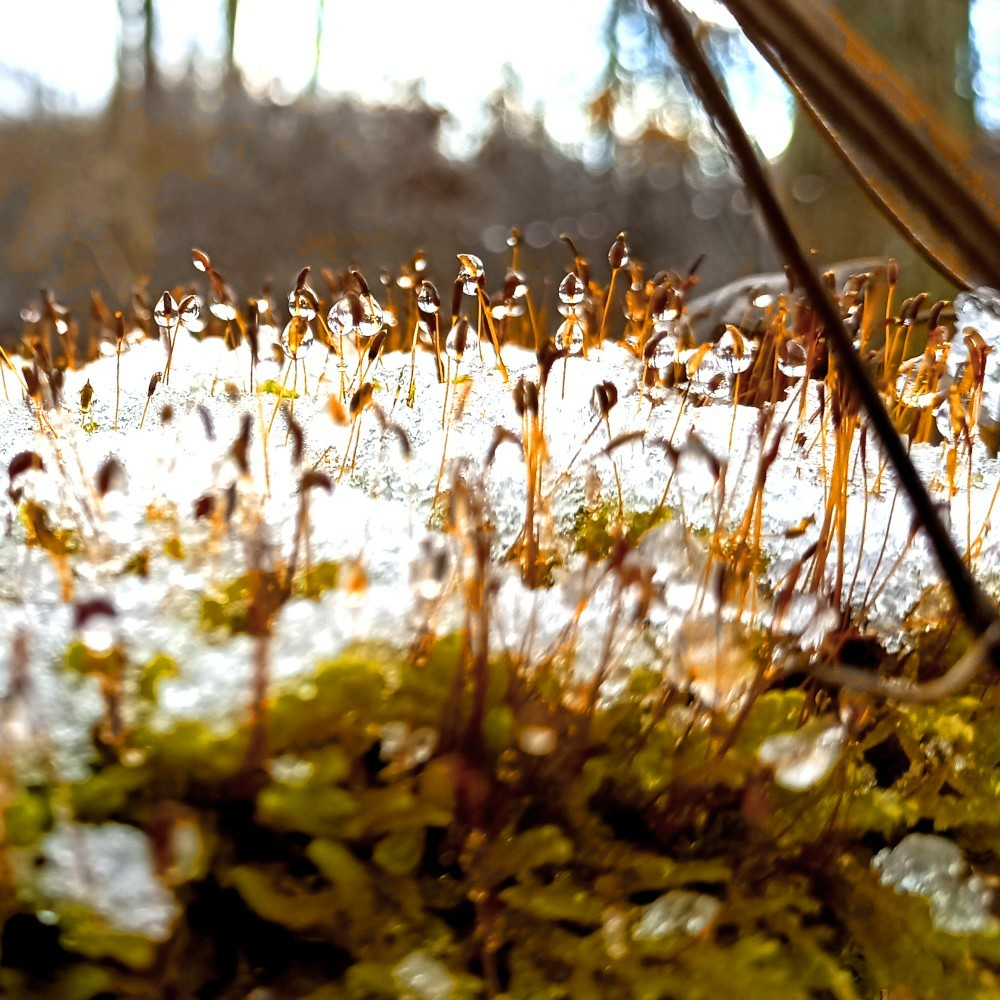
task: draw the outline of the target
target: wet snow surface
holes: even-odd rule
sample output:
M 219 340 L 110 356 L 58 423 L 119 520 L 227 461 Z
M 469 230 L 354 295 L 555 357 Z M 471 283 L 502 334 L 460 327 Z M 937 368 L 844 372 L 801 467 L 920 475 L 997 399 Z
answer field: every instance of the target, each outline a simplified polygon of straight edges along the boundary
M 444 393 L 429 353 L 417 354 L 411 407 L 409 354 L 388 354 L 367 373 L 382 420 L 371 406 L 347 426 L 332 420 L 328 399 L 340 396 L 340 371 L 318 342 L 287 374 L 295 386 L 294 417 L 304 430 L 305 456 L 297 468 L 284 413 L 273 419 L 265 462 L 262 429 L 270 422 L 276 396 L 249 392 L 249 354 L 189 338 L 177 344 L 169 386 L 157 386 L 140 430 L 150 377 L 164 366 L 161 345 L 143 341 L 121 356 L 119 430 L 114 429 L 116 359 L 107 357 L 65 377 L 64 407 L 43 410 L 44 430 L 7 373 L 8 400 L 0 396 L 0 463 L 34 450 L 46 467 L 21 474 L 14 485 L 46 509 L 52 526 L 71 530 L 79 552 L 69 557 L 75 602 L 105 597 L 116 608 L 115 635 L 133 664 L 164 652 L 181 670 L 161 683 L 158 726 L 196 717 L 224 730 L 243 718 L 250 687 L 251 638 L 205 633 L 200 621 L 200 600 L 247 571 L 253 558 L 282 561 L 293 549 L 302 470 L 314 467 L 332 478 L 333 490 L 309 490 L 308 559 L 337 562 L 366 586 L 329 589 L 319 600 L 292 598 L 280 611 L 271 645 L 272 677 L 278 686 L 306 678 L 315 663 L 364 638 L 404 647 L 431 614 L 439 633 L 462 625 L 460 542 L 427 529 L 445 455 L 440 491 L 447 494 L 455 474 L 484 489 L 492 530 L 496 595 L 491 638 L 495 646 L 540 654 L 574 633 L 576 669 L 584 676 L 596 668 L 610 611 L 620 599 L 625 611 L 612 648 L 618 665 L 662 663 L 709 703 L 725 702 L 740 665 L 718 656 L 717 629 L 763 625 L 798 636 L 803 647 L 814 646 L 834 623 L 832 608 L 812 595 L 797 595 L 778 621 L 764 594 L 741 609 L 716 606 L 702 575 L 706 554 L 697 529 L 736 523 L 749 505 L 760 452 L 780 434 L 778 456 L 768 474 L 761 519 L 766 585 L 777 585 L 820 535 L 833 434 L 824 432 L 812 383 L 803 405 L 800 382 L 776 411 L 762 443 L 760 411 L 726 402 L 697 406 L 674 390 L 653 401 L 636 394 L 642 364 L 618 345 L 555 364 L 542 400 L 546 443 L 541 530 L 565 540 L 552 587 L 528 590 L 506 555 L 525 523 L 526 477 L 522 448 L 504 440 L 489 467 L 483 464 L 498 426 L 521 440 L 523 428 L 510 392 L 520 378 L 539 378 L 533 353 L 505 348 L 510 383 L 472 350 L 453 372 L 443 430 Z M 80 638 L 54 562 L 42 549 L 26 547 L 16 503 L 5 496 L 0 644 L 9 649 L 16 633 L 26 633 L 31 669 L 28 716 L 44 717 L 62 771 L 81 773 L 88 730 L 103 710 L 95 684 L 60 668 L 66 646 Z M 844 592 L 856 607 L 869 595 L 869 624 L 890 635 L 938 573 L 922 537 L 912 541 L 909 506 L 871 446 L 864 466 L 855 452 L 844 551 Z M 617 511 L 619 482 L 626 511 L 651 511 L 665 497 L 673 518 L 644 535 L 635 558 L 654 567 L 656 595 L 641 624 L 632 624 L 630 596 L 571 549 L 584 506 Z M 996 465 L 980 446 L 973 459 L 971 491 L 937 497 L 950 508 L 952 525 L 980 530 L 997 486 Z M 192 516 L 197 499 L 210 494 L 220 506 L 234 483 L 238 501 L 225 530 Z M 939 484 L 945 479 L 943 448 L 917 445 L 911 451 L 926 481 Z M 248 475 L 241 475 L 230 454 L 244 413 L 252 420 Z M 594 386 L 613 382 L 620 397 L 605 426 L 591 405 Z M 126 476 L 102 498 L 95 493 L 95 474 L 113 456 Z M 150 554 L 148 577 L 123 572 L 140 550 Z M 86 381 L 94 388 L 91 412 L 81 415 L 77 398 Z M 273 361 L 258 366 L 256 382 L 284 377 Z M 675 473 L 661 443 L 669 439 L 681 450 Z M 994 565 L 995 541 L 987 535 L 980 567 Z M 178 538 L 185 556 L 171 559 L 163 546 Z M 723 482 L 715 482 L 708 454 L 723 462 Z M 613 436 L 644 434 L 606 453 Z M 411 454 L 405 457 L 396 427 L 406 436 Z M 30 743 L 31 717 L 18 724 Z M 169 423 L 160 418 L 166 404 L 175 410 Z
M 132 667 L 166 653 L 180 669 L 160 682 L 153 726 L 167 731 L 180 720 L 198 719 L 224 734 L 247 718 L 254 639 L 203 628 L 200 602 L 254 566 L 282 564 L 294 548 L 302 472 L 313 467 L 331 478 L 333 489 L 309 489 L 307 543 L 301 546 L 300 565 L 337 562 L 342 583 L 315 600 L 293 597 L 279 611 L 268 650 L 275 689 L 307 685 L 315 666 L 360 640 L 377 640 L 402 649 L 430 622 L 440 635 L 463 625 L 463 543 L 433 530 L 435 493 L 450 491 L 456 474 L 483 493 L 491 525 L 495 593 L 491 624 L 492 647 L 538 656 L 562 643 L 581 677 L 598 669 L 610 620 L 616 620 L 606 694 L 613 697 L 617 677 L 636 664 L 662 669 L 706 703 L 734 707 L 749 678 L 739 637 L 758 626 L 792 635 L 803 648 L 815 646 L 837 619 L 829 605 L 812 595 L 795 597 L 779 620 L 767 596 L 820 537 L 834 438 L 813 384 L 798 381 L 764 427 L 759 410 L 672 390 L 639 397 L 642 363 L 619 345 L 554 363 L 542 401 L 546 449 L 539 523 L 543 538 L 562 539 L 550 586 L 530 591 L 506 556 L 525 524 L 526 476 L 523 449 L 505 439 L 485 463 L 497 427 L 521 441 L 524 427 L 510 392 L 520 379 L 539 380 L 535 354 L 517 348 L 503 349 L 511 380 L 505 385 L 487 346 L 469 347 L 445 394 L 429 353 L 387 355 L 366 371 L 374 404 L 346 424 L 331 416 L 330 396 L 348 408 L 358 357 L 347 357 L 343 371 L 317 340 L 283 371 L 272 361 L 260 363 L 253 379 L 295 386 L 294 417 L 304 431 L 304 456 L 297 466 L 285 415 L 279 411 L 263 446 L 276 395 L 250 392 L 251 362 L 245 347 L 229 352 L 220 340 L 197 342 L 180 330 L 169 383 L 156 386 L 140 429 L 151 377 L 164 369 L 164 352 L 157 342 L 139 342 L 121 356 L 117 430 L 115 357 L 66 374 L 62 405 L 34 411 L 7 370 L 0 398 L 0 463 L 32 450 L 45 465 L 17 476 L 18 501 L 4 493 L 4 529 L 0 544 L 0 647 L 10 651 L 18 635 L 26 639 L 27 684 L 11 675 L 11 657 L 0 662 L 0 689 L 19 689 L 3 706 L 4 740 L 23 773 L 41 772 L 49 759 L 68 780 L 84 778 L 104 704 L 97 679 L 64 669 L 66 647 L 86 637 L 74 623 L 74 605 L 101 597 L 115 608 L 114 637 Z M 855 444 L 844 550 L 844 598 L 858 608 L 869 596 L 869 624 L 889 637 L 938 575 L 923 538 L 912 541 L 909 508 L 871 440 L 864 463 Z M 781 435 L 766 483 L 760 520 L 764 556 L 759 596 L 740 607 L 718 606 L 705 578 L 704 529 L 738 524 L 750 501 L 760 455 Z M 573 533 L 589 510 L 618 509 L 618 488 L 625 511 L 652 511 L 664 499 L 673 517 L 647 533 L 632 558 L 653 568 L 654 597 L 636 621 L 637 597 L 573 550 Z M 977 441 L 970 470 L 961 456 L 959 479 L 971 486 L 948 496 L 944 446 L 915 445 L 913 461 L 949 513 L 959 541 L 979 534 L 997 488 L 996 464 Z M 834 725 L 761 749 L 788 788 L 807 788 L 830 771 L 840 751 L 843 730 Z M 27 547 L 18 505 L 40 503 L 52 528 L 71 532 L 72 601 L 54 560 L 39 547 Z M 712 919 L 701 901 L 668 900 L 647 915 L 651 934 Z M 448 987 L 433 964 L 417 953 L 395 973 L 423 997 L 446 995 Z M 195 502 L 207 495 L 223 506 L 234 487 L 236 500 L 229 524 L 194 517 Z M 102 498 L 95 491 L 95 474 L 113 456 L 126 473 Z M 605 424 L 592 406 L 594 386 L 613 383 L 619 397 Z M 246 475 L 230 453 L 245 414 L 252 423 Z M 170 916 L 151 894 L 141 910 L 159 929 Z M 997 566 L 995 539 L 987 534 L 978 566 Z M 148 554 L 148 576 L 125 571 L 142 550 Z M 120 831 L 92 835 L 97 856 Z M 94 393 L 90 411 L 81 413 L 80 394 L 88 381 Z M 676 470 L 662 444 L 669 440 L 680 450 Z M 642 432 L 609 452 L 608 439 Z M 54 834 L 50 850 L 58 860 L 64 834 Z M 710 456 L 722 463 L 718 482 Z

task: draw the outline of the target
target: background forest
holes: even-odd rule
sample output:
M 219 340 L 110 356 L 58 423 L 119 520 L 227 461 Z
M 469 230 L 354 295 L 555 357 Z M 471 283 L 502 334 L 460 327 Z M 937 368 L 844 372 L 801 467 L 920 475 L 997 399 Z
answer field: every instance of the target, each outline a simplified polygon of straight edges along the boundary
M 702 280 L 708 288 L 777 263 L 705 122 L 691 102 L 651 17 L 638 0 L 596 0 L 604 25 L 590 87 L 567 97 L 586 112 L 587 131 L 569 142 L 553 124 L 560 110 L 525 95 L 520 76 L 532 60 L 579 61 L 590 53 L 524 22 L 498 88 L 465 79 L 462 98 L 482 106 L 475 136 L 417 80 L 394 87 L 394 100 L 370 101 L 325 85 L 319 67 L 346 47 L 371 46 L 372 77 L 393 77 L 394 67 L 380 52 L 379 32 L 406 33 L 403 18 L 386 17 L 367 34 L 338 31 L 338 4 L 316 0 L 306 50 L 296 90 L 278 86 L 241 54 L 240 33 L 249 31 L 250 0 L 224 0 L 215 49 L 192 43 L 186 63 L 163 66 L 163 37 L 176 33 L 189 5 L 149 0 L 118 0 L 115 82 L 99 106 L 74 107 L 73 96 L 46 84 L 44 52 L 78 52 L 81 80 L 89 70 L 88 38 L 58 38 L 70 28 L 55 18 L 40 34 L 17 4 L 6 13 L 0 61 L 0 335 L 17 336 L 20 310 L 43 286 L 81 314 L 95 288 L 113 305 L 126 300 L 134 281 L 147 279 L 155 289 L 183 280 L 190 246 L 206 246 L 240 294 L 252 294 L 269 275 L 286 282 L 304 263 L 356 263 L 371 272 L 395 268 L 421 246 L 448 271 L 456 250 L 474 250 L 490 265 L 512 224 L 525 231 L 529 270 L 553 271 L 548 260 L 565 254 L 557 235 L 568 231 L 585 252 L 602 254 L 618 229 L 627 229 L 638 256 L 656 266 L 685 267 L 705 252 Z M 831 0 L 832 4 L 944 120 L 975 143 L 977 166 L 992 177 L 1000 158 L 1000 73 L 997 68 L 1000 4 L 993 0 Z M 754 128 L 758 140 L 774 161 L 782 195 L 804 238 L 828 262 L 857 256 L 896 255 L 911 286 L 946 293 L 864 201 L 835 159 L 738 34 L 703 1 L 717 61 L 725 72 L 738 107 L 765 109 L 773 123 Z M 503 44 L 487 18 L 482 27 L 459 24 L 448 37 L 451 49 Z M 445 58 L 426 17 L 413 42 L 426 48 L 427 65 Z M 286 14 L 274 4 L 267 12 L 277 30 Z M 211 18 L 213 4 L 199 4 L 199 17 Z M 192 37 L 206 34 L 201 24 L 190 25 Z

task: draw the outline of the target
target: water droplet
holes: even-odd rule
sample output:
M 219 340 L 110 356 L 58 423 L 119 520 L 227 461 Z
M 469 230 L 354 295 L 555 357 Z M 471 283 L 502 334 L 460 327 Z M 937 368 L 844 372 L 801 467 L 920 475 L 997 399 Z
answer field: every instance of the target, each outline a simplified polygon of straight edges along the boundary
M 726 331 L 715 346 L 713 352 L 722 369 L 731 375 L 742 373 L 750 367 L 756 345 L 752 342 L 745 339 L 738 330 L 732 327 L 727 327 Z
M 153 318 L 155 323 L 161 327 L 171 327 L 177 321 L 179 314 L 178 304 L 169 292 L 166 292 L 158 299 L 153 312 Z
M 576 307 L 583 302 L 586 290 L 584 283 L 580 277 L 574 272 L 568 272 L 560 283 L 558 294 L 562 306 Z
M 41 909 L 36 912 L 36 917 L 39 922 L 45 925 L 51 926 L 57 924 L 59 920 L 59 916 L 55 911 L 48 909 Z
M 328 316 L 328 324 L 332 332 L 345 335 L 353 333 L 360 339 L 368 340 L 379 332 L 383 324 L 383 311 L 376 299 L 370 294 L 361 294 L 350 292 L 339 300 L 331 310 Z
M 505 309 L 505 315 L 509 318 L 516 318 L 524 315 L 527 305 L 528 286 L 524 275 L 513 269 L 509 269 L 505 278 L 503 293 L 503 301 Z
M 334 303 L 327 316 L 327 323 L 332 333 L 337 336 L 348 335 L 354 330 L 354 316 L 360 314 L 360 304 L 355 293 L 349 293 Z
M 647 356 L 650 366 L 662 372 L 673 365 L 676 359 L 679 338 L 670 328 L 655 334 L 647 346 Z
M 225 322 L 230 322 L 234 320 L 236 316 L 236 310 L 230 301 L 216 300 L 210 306 L 210 312 L 217 318 Z
M 829 774 L 840 758 L 847 733 L 846 728 L 838 722 L 832 724 L 827 720 L 815 719 L 793 733 L 784 733 L 769 738 L 762 743 L 758 752 L 758 758 L 762 764 L 773 767 L 775 782 L 782 787 L 794 791 L 803 791 L 817 784 Z
M 659 940 L 672 933 L 679 932 L 695 935 L 705 930 L 715 917 L 721 905 L 716 897 L 685 890 L 675 890 L 665 894 L 643 908 L 641 916 L 632 933 L 633 940 Z
M 293 317 L 299 317 L 307 321 L 311 321 L 315 318 L 318 306 L 318 299 L 315 293 L 307 284 L 289 293 L 288 304 L 290 312 Z
M 478 333 L 469 324 L 467 319 L 462 317 L 453 326 L 446 339 L 445 349 L 449 357 L 457 363 L 461 362 L 465 353 L 476 348 L 479 341 Z
M 447 584 L 450 568 L 450 557 L 446 541 L 442 538 L 428 536 L 421 542 L 421 553 L 411 566 L 411 580 L 421 598 L 428 601 L 438 599 Z
M 557 740 L 555 730 L 548 726 L 528 725 L 521 728 L 518 737 L 519 747 L 524 753 L 533 756 L 544 756 L 553 752 L 556 746 Z
M 184 299 L 180 306 L 180 322 L 189 332 L 194 333 L 200 332 L 203 328 L 203 323 L 201 319 L 201 301 L 197 296 L 191 295 Z
M 422 281 L 417 296 L 417 301 L 418 309 L 423 313 L 430 315 L 437 314 L 440 309 L 440 298 L 436 288 L 430 281 Z
M 392 968 L 392 975 L 402 995 L 419 1000 L 450 1000 L 454 993 L 455 984 L 452 976 L 446 966 L 431 956 L 428 951 L 421 949 L 412 952 Z
M 689 379 L 689 393 L 714 400 L 724 401 L 731 397 L 732 383 L 731 376 L 711 347 L 703 346 L 682 351 L 677 354 L 677 360 L 685 366 Z
M 779 348 L 777 366 L 780 372 L 790 379 L 799 379 L 806 375 L 807 371 L 808 352 L 806 347 L 800 340 L 788 339 L 783 342 Z
M 358 323 L 358 336 L 365 340 L 369 340 L 382 329 L 382 308 L 375 299 L 374 295 L 361 295 L 361 317 Z
M 467 254 L 457 254 L 460 265 L 458 277 L 463 283 L 463 293 L 470 295 L 475 295 L 484 276 L 484 266 L 482 260 L 475 255 Z
M 294 360 L 302 356 L 308 351 L 314 340 L 314 334 L 308 322 L 300 316 L 293 316 L 283 330 L 280 340 L 280 345 L 286 356 Z
M 566 318 L 557 330 L 556 337 L 556 344 L 559 349 L 571 355 L 580 353 L 583 347 L 584 339 L 584 329 L 582 320 L 577 315 L 571 315 Z
M 107 614 L 95 613 L 89 616 L 80 629 L 80 640 L 90 651 L 96 654 L 105 654 L 113 648 L 116 638 L 113 618 Z

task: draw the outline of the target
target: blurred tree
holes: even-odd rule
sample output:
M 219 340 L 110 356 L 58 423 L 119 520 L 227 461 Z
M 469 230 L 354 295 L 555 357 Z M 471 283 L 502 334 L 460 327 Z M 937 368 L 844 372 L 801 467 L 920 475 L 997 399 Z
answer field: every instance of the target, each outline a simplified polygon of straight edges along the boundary
M 865 0 L 820 0 L 848 25 L 859 38 L 880 54 L 938 121 L 969 138 L 976 130 L 970 78 L 970 0 L 884 0 L 878 4 Z M 930 269 L 875 209 L 800 107 L 796 105 L 791 143 L 774 166 L 780 196 L 796 221 L 801 237 L 827 261 L 876 254 L 898 256 L 908 280 L 944 295 L 951 288 Z M 691 97 L 643 0 L 610 0 L 606 46 L 608 58 L 602 90 L 592 107 L 593 119 L 614 144 L 613 122 L 617 105 L 630 99 L 637 81 L 650 78 L 667 79 L 668 94 L 686 106 L 678 109 L 682 118 L 688 116 Z M 719 69 L 724 76 L 745 43 L 737 31 L 712 22 L 703 26 Z M 860 157 L 858 168 L 865 173 L 864 157 L 869 149 L 849 150 Z M 731 87 L 746 86 L 744 75 L 734 75 Z
M 225 68 L 226 78 L 231 84 L 239 81 L 239 74 L 235 59 L 235 45 L 239 0 L 225 0 L 226 53 L 225 58 Z
M 313 68 L 309 87 L 310 93 L 315 93 L 318 88 L 319 73 L 323 42 L 324 21 L 326 10 L 325 0 L 317 0 L 314 43 L 314 55 Z
M 119 0 L 119 12 L 121 27 L 118 67 L 118 86 L 133 87 L 141 77 L 144 93 L 151 96 L 159 86 L 155 56 L 156 16 L 154 0 Z
M 899 74 L 936 117 L 960 133 L 971 136 L 976 128 L 969 74 L 969 0 L 884 0 L 876 5 L 866 0 L 831 0 L 835 12 Z M 787 208 L 794 212 L 802 240 L 818 249 L 827 261 L 881 252 L 901 258 L 907 278 L 927 285 L 935 292 L 946 293 L 948 287 L 916 255 L 864 197 L 839 160 L 800 108 L 796 108 L 792 141 L 778 168 L 781 193 Z

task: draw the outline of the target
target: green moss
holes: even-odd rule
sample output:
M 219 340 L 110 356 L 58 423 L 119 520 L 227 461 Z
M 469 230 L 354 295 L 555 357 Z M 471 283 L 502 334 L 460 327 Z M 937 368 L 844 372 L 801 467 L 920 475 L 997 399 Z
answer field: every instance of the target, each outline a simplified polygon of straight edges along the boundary
M 142 935 L 120 931 L 111 926 L 106 919 L 81 906 L 70 904 L 61 904 L 58 911 L 61 943 L 64 948 L 87 959 L 107 959 L 133 969 L 144 969 L 151 965 L 156 955 L 156 946 Z
M 261 383 L 259 387 L 261 392 L 277 396 L 282 399 L 296 399 L 300 395 L 291 387 L 287 386 L 283 386 L 278 382 L 272 379 L 268 379 Z
M 22 789 L 6 807 L 3 812 L 3 828 L 7 844 L 13 847 L 25 847 L 34 845 L 51 827 L 53 819 L 49 795 L 42 789 Z
M 186 549 L 181 539 L 177 536 L 173 536 L 165 541 L 163 545 L 163 551 L 166 556 L 177 561 L 183 561 L 186 556 Z
M 338 583 L 340 567 L 338 562 L 324 561 L 308 568 L 296 579 L 294 588 L 297 595 L 310 598 L 317 599 L 327 592 L 336 588 Z
M 976 692 L 935 706 L 880 706 L 828 780 L 797 794 L 777 787 L 757 756 L 763 740 L 795 728 L 810 706 L 803 689 L 768 691 L 739 718 L 691 716 L 686 709 L 663 712 L 661 676 L 655 669 L 634 670 L 620 699 L 597 710 L 582 746 L 572 687 L 556 665 L 524 678 L 513 660 L 500 657 L 487 666 L 482 724 L 474 740 L 468 729 L 477 685 L 464 636 L 452 635 L 408 656 L 381 644 L 357 644 L 269 700 L 262 767 L 246 724 L 226 734 L 189 721 L 163 733 L 142 721 L 128 734 L 129 764 L 107 755 L 89 778 L 68 788 L 70 810 L 81 821 L 123 820 L 142 827 L 167 851 L 164 819 L 181 810 L 209 833 L 199 866 L 178 899 L 227 901 L 217 920 L 262 920 L 285 950 L 301 946 L 340 969 L 332 982 L 313 977 L 307 962 L 272 988 L 313 998 L 399 996 L 395 966 L 415 950 L 426 949 L 454 978 L 454 997 L 485 997 L 492 962 L 511 997 L 682 998 L 727 996 L 738 981 L 740 997 L 860 1000 L 884 989 L 919 997 L 1000 995 L 1000 937 L 948 935 L 933 929 L 927 900 L 895 894 L 872 874 L 866 837 L 893 842 L 918 823 L 946 832 L 978 859 L 994 858 L 1000 817 L 996 774 L 1000 768 L 1000 698 Z M 161 950 L 69 913 L 60 939 L 74 969 L 98 969 L 109 977 L 100 988 L 115 994 L 131 969 L 145 969 Z M 703 932 L 636 941 L 631 934 L 649 902 L 678 889 L 710 894 L 720 902 L 717 918 Z M 22 789 L 3 813 L 8 841 L 29 851 L 52 822 L 51 791 Z M 259 581 L 244 577 L 204 601 L 214 626 L 240 632 Z M 561 735 L 549 757 L 528 757 L 517 747 L 521 719 L 542 707 Z M 436 733 L 433 756 L 409 762 L 382 742 L 387 725 Z M 158 681 L 179 669 L 169 657 L 155 657 L 137 673 L 140 701 L 154 705 Z M 195 952 L 188 961 L 192 992 L 219 974 L 213 955 Z M 332 567 L 318 568 L 301 589 L 317 592 L 336 579 Z M 93 667 L 86 649 L 70 647 L 67 664 L 86 673 Z M 899 761 L 888 779 L 877 759 L 888 739 Z M 748 655 L 768 662 L 771 641 L 763 637 Z M 498 950 L 484 957 L 484 940 Z
M 34 977 L 14 969 L 0 967 L 0 996 L 30 1000 L 89 1000 L 109 993 L 115 985 L 115 975 L 111 970 L 95 964 L 79 962 L 74 964 L 60 972 L 58 978 L 54 983 L 48 976 L 43 979 Z
M 614 536 L 623 534 L 630 548 L 636 546 L 644 534 L 658 525 L 668 522 L 673 517 L 673 511 L 667 507 L 660 507 L 647 511 L 621 511 L 616 503 L 605 503 L 593 510 L 582 506 L 577 513 L 573 529 L 574 551 L 585 554 L 590 561 L 601 561 L 610 555 Z
M 178 676 L 179 668 L 176 662 L 170 657 L 164 654 L 156 654 L 143 668 L 139 680 L 139 696 L 145 701 L 155 703 L 157 699 L 157 686 L 162 679 Z
M 269 621 L 286 597 L 282 582 L 277 573 L 266 571 L 250 571 L 233 580 L 218 591 L 203 598 L 201 604 L 201 624 L 206 630 L 223 629 L 233 634 L 242 634 L 250 631 L 250 609 L 256 603 L 264 620 Z

